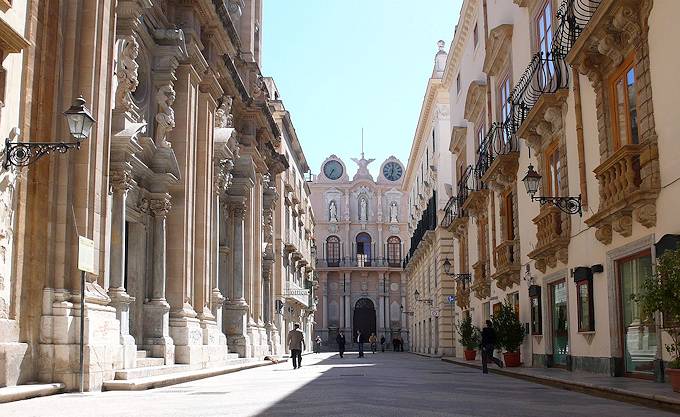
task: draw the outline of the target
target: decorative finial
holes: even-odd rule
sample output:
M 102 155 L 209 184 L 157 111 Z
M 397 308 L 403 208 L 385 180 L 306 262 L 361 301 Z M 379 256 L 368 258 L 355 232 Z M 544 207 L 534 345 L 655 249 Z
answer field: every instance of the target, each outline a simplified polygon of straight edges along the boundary
M 444 51 L 445 43 L 445 41 L 441 40 L 440 39 L 437 43 L 439 50 L 440 51 Z

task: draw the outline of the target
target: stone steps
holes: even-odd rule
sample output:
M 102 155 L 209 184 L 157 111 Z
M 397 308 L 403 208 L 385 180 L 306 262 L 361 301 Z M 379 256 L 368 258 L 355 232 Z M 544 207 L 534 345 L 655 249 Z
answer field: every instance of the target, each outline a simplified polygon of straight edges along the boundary
M 148 357 L 149 353 L 148 351 L 144 350 L 140 350 L 136 351 L 136 358 L 141 359 Z
M 142 368 L 138 368 L 116 372 L 116 379 L 111 381 L 104 381 L 102 391 L 123 390 L 130 391 L 143 390 L 167 386 L 230 373 L 263 366 L 272 365 L 274 362 L 255 359 L 240 358 L 228 361 L 230 365 L 213 367 L 205 369 L 191 370 L 189 365 L 166 365 L 162 367 Z M 164 368 L 161 372 L 168 372 L 154 375 L 150 373 L 161 371 L 156 368 Z M 119 379 L 119 372 L 121 377 L 125 376 L 129 379 Z M 279 363 L 288 361 L 283 359 Z
M 119 370 L 115 372 L 115 380 L 129 380 L 139 378 L 151 377 L 160 375 L 164 375 L 191 370 L 189 365 L 165 365 L 162 363 L 160 365 L 152 366 L 146 366 L 127 369 Z M 160 357 L 161 361 L 164 360 Z
M 164 358 L 156 358 L 148 357 L 146 358 L 137 358 L 135 368 L 138 368 L 153 367 L 165 365 L 165 361 Z

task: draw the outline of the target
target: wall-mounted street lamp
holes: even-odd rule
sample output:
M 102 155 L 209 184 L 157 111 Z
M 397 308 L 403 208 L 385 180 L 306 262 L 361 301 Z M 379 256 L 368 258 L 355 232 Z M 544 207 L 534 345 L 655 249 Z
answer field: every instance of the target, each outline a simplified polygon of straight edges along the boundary
M 462 283 L 463 284 L 469 284 L 471 281 L 471 274 L 469 273 L 462 273 L 458 274 L 454 273 L 450 273 L 451 269 L 451 262 L 446 258 L 443 264 L 443 268 L 446 275 L 450 276 L 455 277 L 455 280 Z
M 92 116 L 89 110 L 86 106 L 86 102 L 81 95 L 75 100 L 73 104 L 64 114 L 66 118 L 71 136 L 75 139 L 75 142 L 13 142 L 9 139 L 5 140 L 6 152 L 3 167 L 7 170 L 11 165 L 19 167 L 27 166 L 33 163 L 42 157 L 53 152 L 65 153 L 71 148 L 79 149 L 81 142 L 87 139 L 90 135 L 92 127 L 96 121 Z
M 527 192 L 530 196 L 532 201 L 537 201 L 542 205 L 549 203 L 556 207 L 565 213 L 570 214 L 578 214 L 582 216 L 581 194 L 577 197 L 563 197 L 535 196 L 541 182 L 542 176 L 535 171 L 533 166 L 530 164 L 526 175 L 522 180 L 525 185 Z
M 402 314 L 406 314 L 408 316 L 413 316 L 415 313 L 412 311 L 404 311 L 404 306 L 402 305 L 400 305 L 400 309 L 402 313 Z
M 417 302 L 421 302 L 426 304 L 433 305 L 433 301 L 430 297 L 430 299 L 422 299 L 421 300 L 419 291 L 416 289 L 414 293 L 414 297 Z

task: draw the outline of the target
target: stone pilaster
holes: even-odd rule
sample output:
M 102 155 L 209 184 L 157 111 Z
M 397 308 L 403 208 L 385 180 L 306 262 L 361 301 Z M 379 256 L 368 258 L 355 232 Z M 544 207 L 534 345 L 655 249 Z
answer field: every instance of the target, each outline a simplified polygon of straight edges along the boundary
M 239 354 L 240 356 L 245 357 L 250 350 L 250 340 L 246 333 L 248 322 L 248 305 L 246 302 L 244 288 L 245 282 L 244 269 L 245 257 L 244 246 L 245 242 L 244 225 L 246 206 L 244 198 L 239 201 L 234 201 L 230 204 L 230 208 L 233 218 L 233 289 L 232 298 L 225 305 L 224 311 L 225 319 L 224 325 L 226 330 L 228 343 L 230 350 Z

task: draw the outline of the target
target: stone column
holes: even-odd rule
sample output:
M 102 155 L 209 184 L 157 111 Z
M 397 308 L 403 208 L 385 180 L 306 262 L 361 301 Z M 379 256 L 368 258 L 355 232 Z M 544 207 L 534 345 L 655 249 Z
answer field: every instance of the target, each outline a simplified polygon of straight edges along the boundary
M 166 225 L 167 215 L 171 207 L 170 194 L 163 194 L 153 195 L 149 202 L 149 209 L 153 217 L 153 259 L 151 300 L 144 305 L 145 316 L 144 327 L 144 344 L 150 350 L 153 357 L 164 357 L 166 364 L 174 364 L 175 355 L 173 342 L 169 335 L 169 315 L 170 307 L 166 299 Z
M 345 292 L 345 326 L 346 330 L 351 332 L 352 325 L 351 318 L 351 274 L 346 277 L 346 284 L 344 294 Z
M 126 246 L 126 202 L 128 190 L 132 187 L 132 179 L 129 169 L 111 170 L 109 179 L 113 193 L 112 200 L 110 254 L 110 281 L 108 294 L 111 299 L 111 304 L 116 310 L 116 317 L 120 324 L 119 340 L 122 346 L 122 368 L 131 368 L 135 366 L 136 358 L 136 346 L 134 338 L 130 334 L 129 330 L 130 314 L 130 304 L 135 299 L 129 296 L 124 285 L 126 258 L 125 260 Z M 128 164 L 127 168 L 132 169 Z
M 245 280 L 244 269 L 245 257 L 244 246 L 245 240 L 244 225 L 246 210 L 245 198 L 234 200 L 230 205 L 230 209 L 233 217 L 233 245 L 232 252 L 233 256 L 232 297 L 225 305 L 225 325 L 228 343 L 230 350 L 238 353 L 241 357 L 245 357 L 250 350 L 250 343 L 246 336 L 248 315 L 248 304 L 246 303 L 244 290 Z
M 328 276 L 326 272 L 322 273 L 322 278 L 321 282 L 323 294 L 322 292 L 322 329 L 326 332 L 328 332 Z

